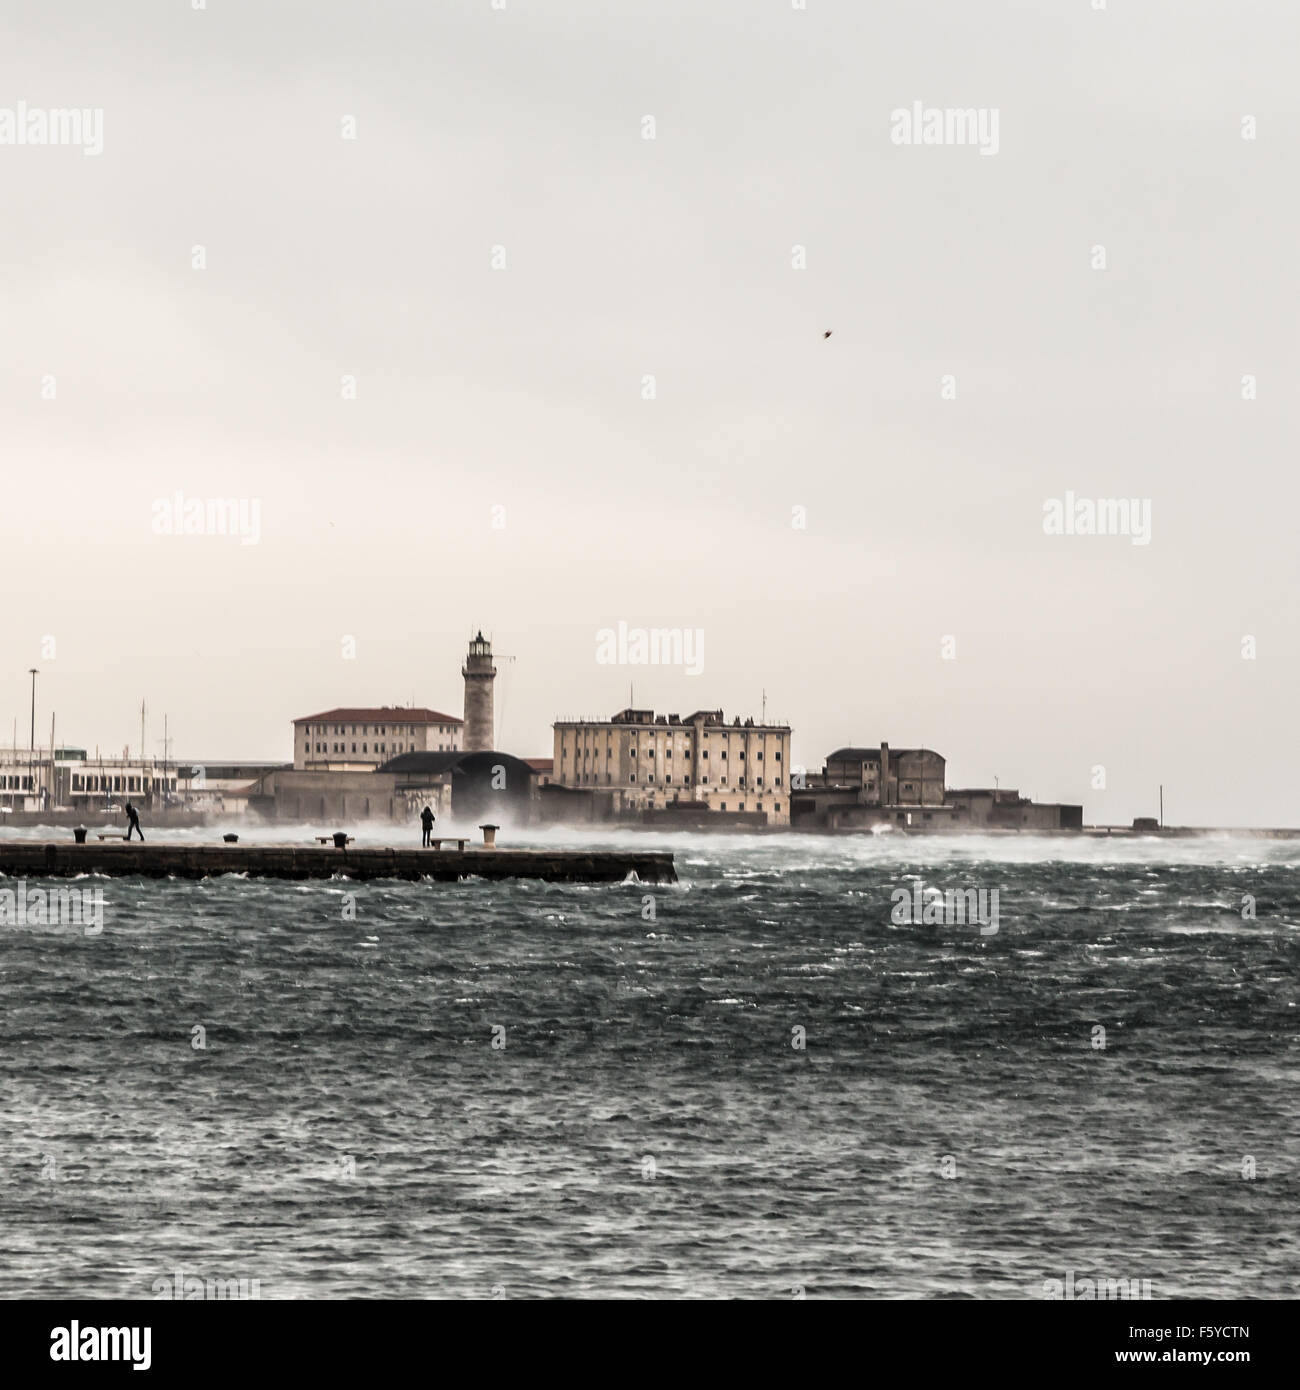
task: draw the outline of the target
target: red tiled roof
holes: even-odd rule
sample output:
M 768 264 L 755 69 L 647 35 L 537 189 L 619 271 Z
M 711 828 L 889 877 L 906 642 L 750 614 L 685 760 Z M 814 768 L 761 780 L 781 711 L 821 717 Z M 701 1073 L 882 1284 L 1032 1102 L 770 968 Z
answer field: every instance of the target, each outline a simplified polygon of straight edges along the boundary
M 453 716 L 426 708 L 386 707 L 371 708 L 345 707 L 331 710 L 293 720 L 294 725 L 320 722 L 357 723 L 431 724 L 463 724 L 462 720 Z

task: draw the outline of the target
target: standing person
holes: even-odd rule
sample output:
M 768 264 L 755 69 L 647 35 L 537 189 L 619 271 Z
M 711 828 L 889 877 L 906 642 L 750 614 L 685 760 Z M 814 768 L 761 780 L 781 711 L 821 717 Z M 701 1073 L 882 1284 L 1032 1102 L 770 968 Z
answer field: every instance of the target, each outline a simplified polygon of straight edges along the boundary
M 430 807 L 427 804 L 421 814 L 421 819 L 423 830 L 422 847 L 429 847 L 431 843 L 431 834 L 435 817 Z
M 140 825 L 138 811 L 129 801 L 124 809 L 129 819 L 128 833 L 125 838 L 129 843 L 133 831 L 139 834 L 141 842 L 145 840 Z

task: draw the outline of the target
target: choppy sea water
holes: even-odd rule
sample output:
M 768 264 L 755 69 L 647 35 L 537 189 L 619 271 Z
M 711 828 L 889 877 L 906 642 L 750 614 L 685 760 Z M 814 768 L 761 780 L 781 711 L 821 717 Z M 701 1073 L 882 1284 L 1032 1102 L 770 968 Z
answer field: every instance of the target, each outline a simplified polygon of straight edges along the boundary
M 638 836 L 676 853 L 678 886 L 81 880 L 105 890 L 102 934 L 24 928 L 0 930 L 0 1296 L 148 1297 L 176 1277 L 257 1280 L 261 1297 L 709 1296 L 1042 1297 L 1047 1279 L 1149 1279 L 1152 1297 L 1292 1297 L 1299 1291 L 1300 845 L 1246 840 L 1092 841 L 717 836 Z M 892 893 L 914 883 L 999 891 L 999 929 L 892 921 Z

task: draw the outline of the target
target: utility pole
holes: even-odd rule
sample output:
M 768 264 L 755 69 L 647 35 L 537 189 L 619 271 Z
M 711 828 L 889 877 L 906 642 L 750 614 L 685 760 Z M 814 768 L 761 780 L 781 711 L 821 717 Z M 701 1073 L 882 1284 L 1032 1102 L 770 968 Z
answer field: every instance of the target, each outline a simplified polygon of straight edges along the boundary
M 1160 784 L 1159 791 L 1159 824 L 1161 829 L 1163 829 L 1163 784 Z
M 35 685 L 38 668 L 30 668 L 28 673 L 32 676 L 31 689 L 31 727 L 29 751 L 29 788 L 33 796 L 35 795 L 34 766 L 34 725 L 35 703 Z

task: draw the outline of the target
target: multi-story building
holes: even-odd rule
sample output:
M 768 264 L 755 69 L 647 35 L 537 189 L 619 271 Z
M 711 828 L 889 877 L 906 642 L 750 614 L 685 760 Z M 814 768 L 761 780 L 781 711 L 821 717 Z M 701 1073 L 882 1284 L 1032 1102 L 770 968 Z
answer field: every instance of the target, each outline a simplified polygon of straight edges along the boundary
M 926 749 L 891 749 L 887 742 L 876 748 L 845 747 L 828 754 L 824 768 L 824 784 L 862 788 L 860 804 L 881 807 L 931 806 L 943 804 L 945 797 L 946 761 L 939 753 Z
M 187 765 L 129 756 L 105 757 L 80 748 L 48 747 L 32 749 L 0 748 L 0 809 L 38 811 L 59 809 L 114 810 L 132 798 L 145 807 L 155 808 L 182 800 L 192 781 L 192 770 Z
M 431 709 L 402 707 L 337 708 L 294 721 L 294 770 L 351 772 L 373 770 L 401 754 L 412 752 L 448 752 L 461 751 L 463 720 Z
M 783 724 L 763 724 L 737 717 L 728 725 L 721 710 L 697 711 L 684 719 L 675 714 L 657 715 L 651 710 L 628 708 L 608 720 L 572 719 L 555 722 L 552 785 L 607 793 L 614 813 L 659 809 L 686 804 L 710 811 L 765 814 L 769 825 L 789 824 L 789 784 L 790 726 Z

